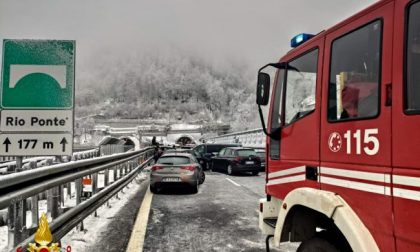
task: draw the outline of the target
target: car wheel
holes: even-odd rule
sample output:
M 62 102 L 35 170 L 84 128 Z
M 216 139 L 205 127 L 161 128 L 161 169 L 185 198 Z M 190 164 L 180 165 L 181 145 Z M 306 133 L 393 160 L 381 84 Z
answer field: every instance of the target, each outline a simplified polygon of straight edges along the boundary
M 259 172 L 258 171 L 254 171 L 253 170 L 252 175 L 257 176 L 258 176 Z
M 227 174 L 229 175 L 233 175 L 233 170 L 231 165 L 228 165 L 227 168 Z
M 151 185 L 150 186 L 150 191 L 155 194 L 159 193 L 158 192 L 157 188 L 155 187 L 157 186 Z
M 324 239 L 320 237 L 315 237 L 303 242 L 302 242 L 300 246 L 298 247 L 297 252 L 339 252 L 339 251 L 335 246 L 325 239 Z
M 197 184 L 191 187 L 191 192 L 193 193 L 197 193 L 198 191 L 198 182 Z
M 203 170 L 201 173 L 200 180 L 200 184 L 203 184 L 205 180 L 205 173 Z
M 210 165 L 210 170 L 211 172 L 215 172 L 215 168 L 213 160 Z

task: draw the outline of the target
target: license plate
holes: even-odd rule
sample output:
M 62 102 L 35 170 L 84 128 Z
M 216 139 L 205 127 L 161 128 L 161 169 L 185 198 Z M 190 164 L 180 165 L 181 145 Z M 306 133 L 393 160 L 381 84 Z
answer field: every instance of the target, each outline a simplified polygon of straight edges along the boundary
M 254 161 L 246 161 L 245 164 L 254 164 Z
M 162 182 L 177 182 L 181 181 L 180 178 L 164 178 L 163 177 Z

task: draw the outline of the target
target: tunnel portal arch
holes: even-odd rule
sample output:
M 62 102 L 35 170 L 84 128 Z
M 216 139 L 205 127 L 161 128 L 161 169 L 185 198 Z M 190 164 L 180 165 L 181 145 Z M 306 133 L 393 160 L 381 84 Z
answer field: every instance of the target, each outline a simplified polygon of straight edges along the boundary
M 183 135 L 179 137 L 175 142 L 175 144 L 183 145 L 190 144 L 196 144 L 196 141 L 192 136 L 188 135 Z

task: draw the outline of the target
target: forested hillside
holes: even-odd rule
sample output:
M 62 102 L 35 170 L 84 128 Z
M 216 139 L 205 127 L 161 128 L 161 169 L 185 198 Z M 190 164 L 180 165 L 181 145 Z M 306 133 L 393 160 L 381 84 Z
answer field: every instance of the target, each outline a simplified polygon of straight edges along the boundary
M 111 64 L 105 62 L 96 66 L 88 73 L 84 73 L 77 83 L 76 112 L 78 117 L 96 114 L 102 114 L 109 118 L 141 118 L 166 119 L 172 121 L 191 122 L 201 120 L 205 122 L 217 121 L 231 123 L 234 129 L 239 130 L 254 128 L 259 126 L 257 111 L 255 103 L 255 80 L 256 70 L 249 68 L 246 64 L 238 62 L 211 63 L 195 57 L 182 55 L 157 56 L 150 53 L 130 57 L 129 59 L 116 61 Z

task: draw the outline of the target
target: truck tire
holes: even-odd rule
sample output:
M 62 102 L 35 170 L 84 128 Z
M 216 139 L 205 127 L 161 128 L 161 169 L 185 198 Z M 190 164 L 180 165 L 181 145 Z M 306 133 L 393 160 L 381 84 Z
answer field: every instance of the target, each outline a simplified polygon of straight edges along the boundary
M 335 247 L 335 246 L 325 239 L 319 237 L 315 237 L 301 243 L 297 250 L 297 252 L 339 252 L 340 250 Z

